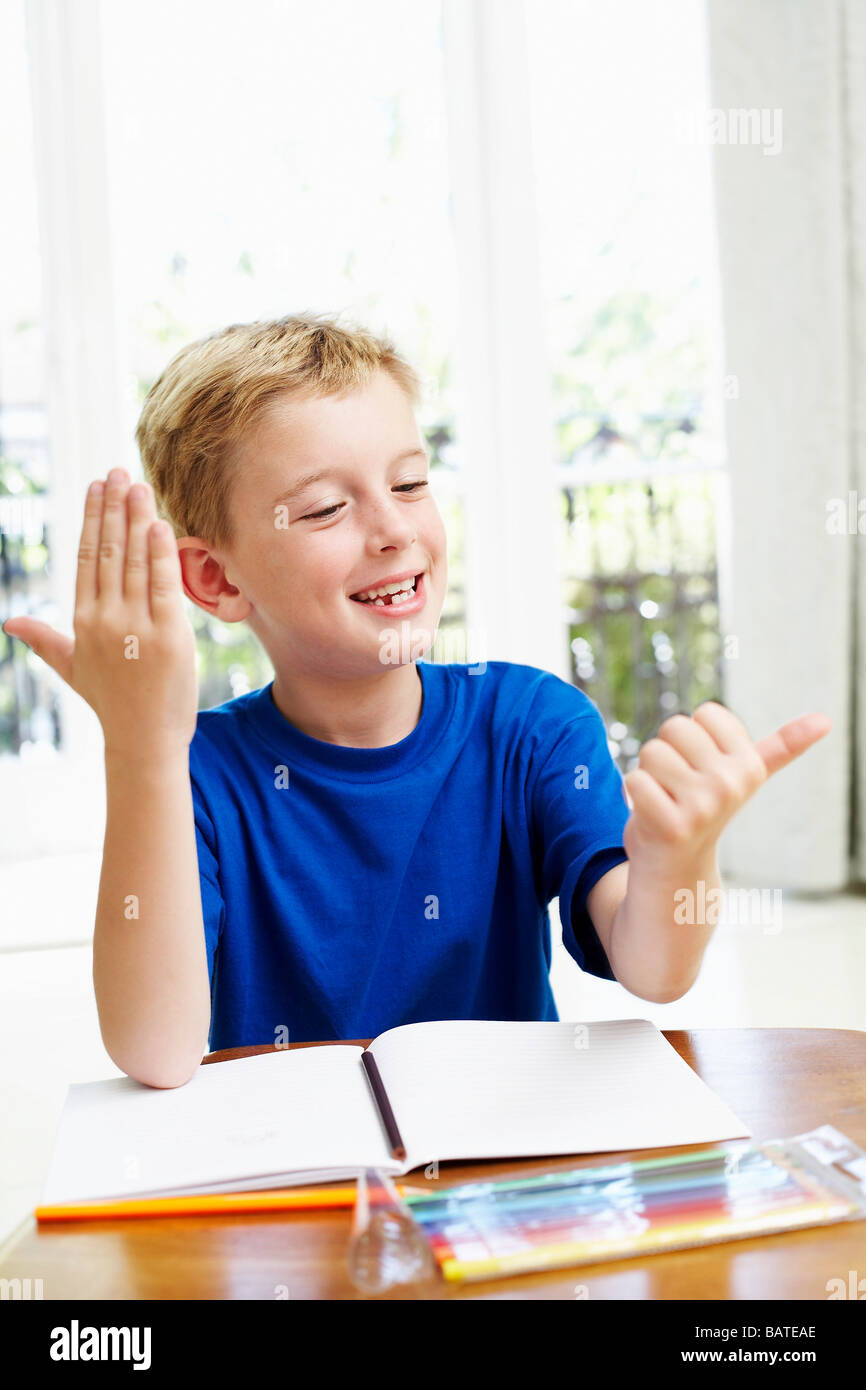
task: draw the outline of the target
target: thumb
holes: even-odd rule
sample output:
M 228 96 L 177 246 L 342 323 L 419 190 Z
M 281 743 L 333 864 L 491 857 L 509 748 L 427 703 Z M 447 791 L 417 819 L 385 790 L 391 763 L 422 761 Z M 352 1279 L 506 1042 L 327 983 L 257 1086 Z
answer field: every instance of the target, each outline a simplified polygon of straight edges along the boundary
M 755 745 L 771 775 L 790 763 L 828 733 L 832 723 L 824 713 L 812 713 L 789 722 L 772 734 L 759 741 Z
M 60 633 L 44 622 L 28 617 L 17 617 L 6 620 L 2 625 L 3 631 L 9 636 L 19 638 L 66 681 L 70 683 L 74 645 L 74 639 Z

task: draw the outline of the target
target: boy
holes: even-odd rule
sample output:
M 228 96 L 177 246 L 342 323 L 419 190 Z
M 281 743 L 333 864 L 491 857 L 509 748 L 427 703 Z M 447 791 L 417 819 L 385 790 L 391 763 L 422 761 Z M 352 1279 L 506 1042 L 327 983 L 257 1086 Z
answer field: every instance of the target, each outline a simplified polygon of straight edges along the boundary
M 447 583 L 444 527 L 429 490 L 427 456 L 414 414 L 420 395 L 418 378 L 389 342 L 321 318 L 299 316 L 227 329 L 181 351 L 149 392 L 136 433 L 149 488 L 116 469 L 88 491 L 81 541 L 73 641 L 28 618 L 9 624 L 96 710 L 105 734 L 107 825 L 94 943 L 94 983 L 104 1044 L 119 1069 L 154 1087 L 176 1087 L 194 1076 L 205 1048 L 370 1036 L 397 1024 L 435 1018 L 554 1019 L 547 905 L 557 895 L 565 945 L 580 966 L 656 1003 L 679 998 L 695 981 L 714 923 L 676 924 L 675 893 L 719 886 L 715 847 L 724 824 L 765 779 L 828 731 L 825 715 L 806 716 L 755 746 L 736 717 L 715 702 L 666 721 L 625 780 L 634 808 L 630 815 L 600 715 L 586 695 L 546 671 L 495 660 L 482 669 L 420 661 L 433 642 Z M 274 664 L 272 684 L 208 711 L 197 711 L 194 641 L 182 594 L 225 622 L 248 621 Z

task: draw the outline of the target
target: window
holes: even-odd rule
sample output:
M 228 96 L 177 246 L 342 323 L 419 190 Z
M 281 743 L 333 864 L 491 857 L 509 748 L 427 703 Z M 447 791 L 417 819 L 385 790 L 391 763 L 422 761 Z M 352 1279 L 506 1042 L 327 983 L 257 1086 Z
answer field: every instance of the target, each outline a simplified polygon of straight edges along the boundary
M 688 0 L 673 0 L 662 8 L 627 0 L 599 6 L 587 0 L 550 0 L 527 11 L 542 272 L 557 429 L 560 523 L 567 578 L 566 607 L 574 681 L 601 706 L 622 769 L 635 765 L 638 747 L 669 714 L 719 696 L 720 650 L 715 510 L 723 503 L 720 409 L 724 392 L 737 389 L 722 376 L 709 147 L 688 142 L 686 114 L 708 107 L 701 7 Z
M 451 585 L 441 625 L 461 621 L 462 526 L 450 362 L 457 281 L 448 204 L 447 140 L 443 98 L 438 0 L 414 0 L 411 25 L 399 0 L 369 5 L 254 2 L 239 8 L 234 0 L 131 0 L 102 7 L 108 168 L 117 289 L 128 375 L 127 409 L 130 472 L 139 472 L 133 431 L 146 391 L 182 344 L 228 324 L 300 311 L 343 313 L 391 336 L 432 388 L 420 422 L 431 451 L 434 490 L 448 528 Z M 267 657 L 245 625 L 226 625 L 195 608 L 190 613 L 198 634 L 200 705 L 209 706 L 267 682 L 272 674 Z
M 58 615 L 52 599 L 50 530 L 46 505 L 50 484 L 43 368 L 42 298 L 31 103 L 26 56 L 24 0 L 12 0 L 0 8 L 0 156 L 7 188 L 15 192 L 5 205 L 0 262 L 0 621 L 25 613 L 54 624 Z M 60 725 L 55 688 L 45 664 L 22 643 L 0 632 L 0 754 L 50 758 L 60 742 Z

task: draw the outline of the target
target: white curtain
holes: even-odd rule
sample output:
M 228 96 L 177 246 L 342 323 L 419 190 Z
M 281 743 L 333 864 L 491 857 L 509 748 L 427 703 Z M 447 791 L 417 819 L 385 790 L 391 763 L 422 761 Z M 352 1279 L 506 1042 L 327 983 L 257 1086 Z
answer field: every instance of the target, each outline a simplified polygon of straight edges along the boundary
M 713 155 L 725 346 L 726 429 L 730 475 L 730 545 L 723 580 L 722 627 L 727 640 L 724 699 L 757 739 L 798 714 L 822 710 L 833 720 L 831 734 L 773 778 L 731 824 L 723 839 L 722 872 L 761 886 L 822 893 L 866 878 L 866 535 L 832 533 L 827 522 L 866 500 L 866 5 L 859 0 L 707 0 L 711 107 L 705 127 Z M 764 143 L 735 143 L 743 124 L 730 114 L 752 110 L 768 112 Z M 777 140 L 768 139 L 772 118 L 777 122 Z
M 851 422 L 852 485 L 857 494 L 861 529 L 866 533 L 866 8 L 855 0 L 846 0 L 844 9 L 845 65 L 847 104 L 849 251 Z M 866 882 L 866 534 L 849 542 L 856 553 L 855 576 L 852 588 L 854 643 L 852 663 L 853 704 L 856 735 L 852 745 L 854 808 L 853 878 L 860 883 Z

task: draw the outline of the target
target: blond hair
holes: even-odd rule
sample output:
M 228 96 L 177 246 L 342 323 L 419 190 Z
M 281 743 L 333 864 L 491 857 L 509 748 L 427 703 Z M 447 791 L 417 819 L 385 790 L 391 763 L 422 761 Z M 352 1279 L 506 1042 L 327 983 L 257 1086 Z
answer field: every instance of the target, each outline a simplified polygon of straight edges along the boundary
M 153 489 L 159 515 L 173 526 L 176 536 L 198 536 L 217 546 L 231 547 L 236 535 L 229 513 L 233 452 L 276 397 L 289 393 L 299 399 L 341 394 L 364 386 L 378 369 L 389 372 L 416 408 L 422 400 L 422 380 L 389 339 L 375 336 L 358 325 L 342 326 L 336 318 L 304 313 L 275 320 L 232 325 L 183 347 L 148 391 L 135 432 L 145 477 Z

